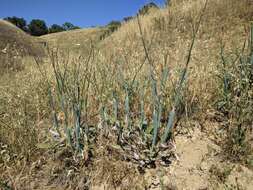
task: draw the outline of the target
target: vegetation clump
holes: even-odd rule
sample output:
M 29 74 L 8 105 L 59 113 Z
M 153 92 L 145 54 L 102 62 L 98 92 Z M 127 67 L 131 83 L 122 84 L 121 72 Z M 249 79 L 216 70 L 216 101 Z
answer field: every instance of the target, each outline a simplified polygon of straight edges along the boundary
M 25 32 L 31 35 L 35 36 L 39 36 L 47 34 L 54 33 L 71 30 L 80 29 L 80 27 L 76 26 L 69 22 L 65 22 L 62 26 L 57 24 L 54 24 L 50 26 L 47 26 L 46 22 L 44 20 L 38 19 L 33 19 L 28 25 L 24 18 L 20 18 L 15 16 L 11 17 L 7 17 L 3 19 L 13 24 Z
M 252 155 L 253 151 L 253 147 L 250 142 L 250 138 L 252 131 L 253 117 L 252 119 L 253 107 L 253 26 L 252 24 L 250 32 L 248 36 L 250 36 L 250 40 L 246 39 L 242 48 L 235 53 L 226 55 L 225 53 L 224 46 L 221 47 L 221 62 L 222 64 L 220 70 L 220 95 L 221 99 L 218 101 L 217 106 L 218 110 L 225 116 L 226 120 L 227 132 L 228 132 L 227 137 L 224 142 L 224 149 L 227 154 L 228 158 L 234 161 L 238 161 L 247 162 L 248 157 Z
M 247 0 L 227 0 L 191 1 L 180 0 L 169 2 L 171 6 L 157 11 L 146 10 L 126 22 L 113 21 L 104 27 L 72 31 L 38 37 L 48 42 L 46 59 L 41 56 L 35 56 L 20 60 L 29 65 L 17 74 L 5 73 L 0 78 L 0 188 L 33 189 L 54 188 L 59 185 L 63 189 L 88 189 L 97 186 L 107 189 L 148 189 L 157 188 L 166 189 L 167 185 L 180 189 L 187 187 L 194 189 L 207 189 L 212 182 L 208 181 L 209 177 L 223 184 L 227 183 L 236 171 L 236 179 L 241 182 L 240 173 L 229 164 L 238 165 L 252 183 L 252 173 L 249 166 L 253 166 L 252 151 L 252 88 L 253 32 L 247 33 L 243 26 L 247 25 L 252 13 Z M 62 25 L 53 25 L 46 30 L 53 32 L 71 30 L 76 27 L 69 23 Z M 242 48 L 235 47 L 239 39 L 250 36 L 251 40 L 245 40 Z M 11 24 L 13 30 L 23 33 Z M 219 167 L 220 162 L 230 166 Z M 226 47 L 222 42 L 220 47 L 221 38 L 226 42 Z M 0 27 L 0 35 L 4 27 Z M 13 39 L 9 36 L 3 39 Z
M 111 21 L 110 23 L 105 26 L 105 30 L 104 32 L 100 37 L 101 40 L 112 34 L 114 32 L 118 30 L 121 26 L 122 25 L 120 21 Z
M 141 15 L 145 15 L 150 13 L 151 10 L 156 10 L 160 8 L 153 2 L 152 2 L 150 3 L 149 3 L 145 5 L 139 10 L 139 14 Z

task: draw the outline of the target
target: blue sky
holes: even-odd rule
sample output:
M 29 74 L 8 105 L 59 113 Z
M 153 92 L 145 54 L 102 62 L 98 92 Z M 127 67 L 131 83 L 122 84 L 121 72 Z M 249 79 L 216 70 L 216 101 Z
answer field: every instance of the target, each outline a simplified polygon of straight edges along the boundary
M 61 24 L 67 21 L 72 23 L 81 27 L 87 27 L 91 26 L 104 25 L 108 23 L 112 20 L 120 20 L 127 16 L 135 15 L 139 8 L 148 3 L 152 0 L 0 0 L 0 19 L 9 16 L 14 16 L 21 17 L 25 18 L 28 22 L 32 19 L 41 19 L 45 20 L 48 25 L 57 24 Z M 163 5 L 164 0 L 154 0 L 152 1 L 159 5 Z

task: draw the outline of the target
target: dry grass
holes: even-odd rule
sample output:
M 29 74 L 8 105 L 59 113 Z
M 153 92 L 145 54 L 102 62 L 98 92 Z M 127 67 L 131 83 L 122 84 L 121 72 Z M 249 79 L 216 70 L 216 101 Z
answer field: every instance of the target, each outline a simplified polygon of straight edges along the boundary
M 1 73 L 6 67 L 8 71 L 9 70 L 19 70 L 25 65 L 22 65 L 22 57 L 27 56 L 38 56 L 42 57 L 45 53 L 42 47 L 37 41 L 38 40 L 33 37 L 32 37 L 25 33 L 20 29 L 8 22 L 3 20 L 0 20 L 0 64 L 1 70 L 0 68 Z
M 79 54 L 84 53 L 88 54 L 87 53 L 89 50 L 89 44 L 92 43 L 95 45 L 99 40 L 105 29 L 103 28 L 95 27 L 97 28 L 77 29 L 79 30 L 68 31 L 52 34 L 45 35 L 38 38 L 42 41 L 47 42 L 48 46 L 52 47 L 56 47 L 60 49 L 64 49 L 67 53 L 67 51 L 75 52 Z
M 1 136 L 0 141 L 5 144 L 8 144 L 11 151 L 16 154 L 30 154 L 30 152 L 35 146 L 38 139 L 38 132 L 39 128 L 37 128 L 39 122 L 44 119 L 49 117 L 48 110 L 47 99 L 46 84 L 42 77 L 40 76 L 39 72 L 36 72 L 37 68 L 33 66 L 34 62 L 30 59 L 26 59 L 27 68 L 24 70 L 17 73 L 12 73 L 6 74 L 0 78 L 0 85 L 1 83 L 0 92 L 0 126 L 1 124 L 0 132 Z
M 101 183 L 105 182 L 112 188 L 120 184 L 122 189 L 137 188 L 131 185 L 131 181 L 140 179 L 132 177 L 139 174 L 134 166 L 119 158 L 117 154 L 108 153 L 105 145 L 111 132 L 108 127 L 116 124 L 114 113 L 114 104 L 113 93 L 117 93 L 118 101 L 118 119 L 122 127 L 127 129 L 125 120 L 126 112 L 126 93 L 125 84 L 134 84 L 129 95 L 132 126 L 139 126 L 140 101 L 143 100 L 145 107 L 144 112 L 149 126 L 152 120 L 153 109 L 152 90 L 150 86 L 149 67 L 141 39 L 143 37 L 147 45 L 149 55 L 154 66 L 155 79 L 160 82 L 162 70 L 167 67 L 171 73 L 164 90 L 157 93 L 164 98 L 163 120 L 160 135 L 163 131 L 172 103 L 175 86 L 184 65 L 192 38 L 192 26 L 196 28 L 196 21 L 204 4 L 203 0 L 174 0 L 169 7 L 145 16 L 140 16 L 140 21 L 144 36 L 140 36 L 137 19 L 130 20 L 122 25 L 119 30 L 103 40 L 99 41 L 103 29 L 96 28 L 92 29 L 72 31 L 49 35 L 39 38 L 48 42 L 50 49 L 58 48 L 58 52 L 52 57 L 63 74 L 66 70 L 66 82 L 68 86 L 63 99 L 59 98 L 59 94 L 51 65 L 46 62 L 41 69 L 47 72 L 48 81 L 35 69 L 36 65 L 32 65 L 13 79 L 9 79 L 7 75 L 1 78 L 0 105 L 0 125 L 4 126 L 0 131 L 0 139 L 5 144 L 11 145 L 13 152 L 25 154 L 32 150 L 37 150 L 34 145 L 42 140 L 44 142 L 47 137 L 40 139 L 41 131 L 36 125 L 42 121 L 52 120 L 50 115 L 53 108 L 49 106 L 47 97 L 48 89 L 50 83 L 55 105 L 53 112 L 59 117 L 59 125 L 61 130 L 66 117 L 72 131 L 76 123 L 74 112 L 70 110 L 78 92 L 78 85 L 75 80 L 75 69 L 81 63 L 82 81 L 88 81 L 88 87 L 80 93 L 87 102 L 83 114 L 80 118 L 89 126 L 102 125 L 106 137 L 98 142 L 91 142 L 100 147 L 96 151 L 95 156 L 101 157 L 94 161 L 95 165 L 94 182 Z M 241 47 L 244 40 L 248 35 L 248 27 L 253 18 L 253 3 L 248 0 L 209 0 L 192 54 L 192 57 L 179 109 L 177 111 L 177 121 L 182 118 L 200 120 L 207 118 L 207 110 L 214 110 L 214 102 L 218 99 L 220 86 L 217 76 L 218 72 L 217 68 L 220 63 L 220 44 L 224 41 L 227 51 L 231 52 Z M 66 115 L 61 105 L 64 98 L 70 114 Z M 149 139 L 152 129 L 148 126 L 147 139 Z M 82 143 L 92 143 L 84 137 Z M 92 58 L 87 62 L 88 55 Z M 162 83 L 158 82 L 159 90 Z M 46 126 L 47 131 L 52 126 Z M 76 57 L 77 52 L 82 56 Z M 70 53 L 65 52 L 70 48 Z M 138 137 L 135 142 L 140 142 Z M 121 182 L 123 177 L 126 182 Z M 25 147 L 21 147 L 25 141 Z M 150 146 L 150 142 L 144 145 Z M 73 137 L 73 142 L 77 139 Z
M 210 105 L 213 96 L 218 86 L 215 78 L 215 74 L 219 60 L 220 44 L 221 40 L 226 42 L 226 46 L 235 49 L 242 47 L 245 36 L 245 27 L 252 18 L 252 3 L 244 0 L 242 1 L 226 1 L 210 0 L 204 18 L 193 53 L 192 62 L 189 74 L 189 86 L 192 96 L 190 99 L 200 102 L 201 107 L 206 108 Z M 141 18 L 141 23 L 144 29 L 144 33 L 146 41 L 151 44 L 150 53 L 157 67 L 157 72 L 160 72 L 161 64 L 164 58 L 164 54 L 168 54 L 168 65 L 174 74 L 184 61 L 187 54 L 192 32 L 191 25 L 196 19 L 201 7 L 203 6 L 204 1 L 172 1 L 172 5 L 167 9 L 162 10 L 152 15 L 145 16 Z M 106 56 L 107 59 L 113 57 L 116 59 L 105 61 L 110 64 L 121 60 L 126 76 L 130 75 L 142 62 L 145 56 L 142 47 L 136 20 L 132 20 L 121 27 L 118 32 L 114 33 L 111 37 L 102 42 L 102 51 Z M 145 67 L 141 72 L 145 73 Z

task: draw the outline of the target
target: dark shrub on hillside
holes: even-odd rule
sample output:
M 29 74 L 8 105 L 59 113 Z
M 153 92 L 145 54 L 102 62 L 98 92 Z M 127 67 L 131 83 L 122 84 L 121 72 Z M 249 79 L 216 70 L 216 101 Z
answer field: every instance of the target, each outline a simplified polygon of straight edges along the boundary
M 107 26 L 109 30 L 109 31 L 113 32 L 117 30 L 121 25 L 121 22 L 117 21 L 111 21 Z
M 100 37 L 100 40 L 102 40 L 117 30 L 119 30 L 117 29 L 121 26 L 121 22 L 119 21 L 112 21 L 108 24 L 107 24 L 103 33 Z
M 152 2 L 148 4 L 143 6 L 139 11 L 139 14 L 142 15 L 148 14 L 151 9 L 159 9 L 159 7 L 154 3 Z
M 80 27 L 76 26 L 69 22 L 65 22 L 62 26 L 64 30 L 69 31 L 69 30 L 80 29 Z
M 55 33 L 65 31 L 65 30 L 62 26 L 55 24 L 53 24 L 49 29 L 49 33 Z
M 28 31 L 27 24 L 26 20 L 23 18 L 21 18 L 13 16 L 14 17 L 7 17 L 3 19 L 13 24 L 22 30 L 26 32 Z
M 48 29 L 46 24 L 45 21 L 38 19 L 33 19 L 28 26 L 29 28 L 30 34 L 35 36 L 39 36 L 44 35 L 48 33 Z
M 123 18 L 123 21 L 126 22 L 127 22 L 133 19 L 133 18 L 134 17 L 131 16 Z
M 166 6 L 169 6 L 171 1 L 172 0 L 166 0 L 165 3 Z

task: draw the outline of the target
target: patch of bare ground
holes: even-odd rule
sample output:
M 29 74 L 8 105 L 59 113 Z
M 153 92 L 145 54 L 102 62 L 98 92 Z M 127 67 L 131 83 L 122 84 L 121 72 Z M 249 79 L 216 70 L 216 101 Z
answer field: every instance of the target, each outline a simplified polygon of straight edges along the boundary
M 247 168 L 239 164 L 231 163 L 228 161 L 223 159 L 222 156 L 221 147 L 215 143 L 215 135 L 210 135 L 213 133 L 201 132 L 201 128 L 195 128 L 194 130 L 189 132 L 188 135 L 180 135 L 175 139 L 176 145 L 176 153 L 178 156 L 178 160 L 172 163 L 172 165 L 168 168 L 167 173 L 164 177 L 164 183 L 169 184 L 176 189 L 188 190 L 192 190 L 217 189 L 242 189 L 249 190 L 253 188 L 253 172 Z M 205 124 L 210 126 L 214 134 L 218 131 L 213 130 L 219 130 L 217 123 L 210 122 Z

